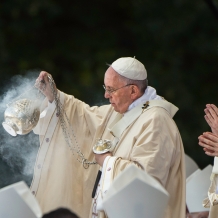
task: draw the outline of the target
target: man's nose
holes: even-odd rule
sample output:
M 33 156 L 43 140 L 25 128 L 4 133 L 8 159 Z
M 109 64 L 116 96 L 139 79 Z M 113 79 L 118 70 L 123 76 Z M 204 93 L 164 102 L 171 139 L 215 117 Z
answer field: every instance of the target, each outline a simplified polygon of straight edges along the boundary
M 106 90 L 104 96 L 106 99 L 110 98 L 110 95 Z

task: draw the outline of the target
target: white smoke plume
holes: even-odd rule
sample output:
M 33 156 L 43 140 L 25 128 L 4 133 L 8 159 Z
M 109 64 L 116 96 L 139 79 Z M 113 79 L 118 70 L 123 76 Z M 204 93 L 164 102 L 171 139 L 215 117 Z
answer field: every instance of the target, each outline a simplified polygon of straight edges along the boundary
M 0 187 L 16 182 L 16 180 L 25 180 L 29 185 L 32 178 L 33 171 L 36 155 L 38 150 L 39 142 L 38 136 L 31 132 L 26 135 L 22 135 L 12 136 L 5 130 L 0 123 L 0 172 L 4 172 L 4 176 L 0 175 Z M 0 97 L 0 122 L 2 123 L 4 120 L 4 113 L 8 105 L 10 106 L 11 103 L 21 98 L 38 99 L 42 100 L 43 96 L 42 94 L 39 94 L 38 90 L 34 87 L 35 81 L 39 73 L 31 72 L 24 76 L 18 75 L 12 78 L 4 88 L 3 93 Z M 5 168 L 7 168 L 9 172 L 5 172 Z

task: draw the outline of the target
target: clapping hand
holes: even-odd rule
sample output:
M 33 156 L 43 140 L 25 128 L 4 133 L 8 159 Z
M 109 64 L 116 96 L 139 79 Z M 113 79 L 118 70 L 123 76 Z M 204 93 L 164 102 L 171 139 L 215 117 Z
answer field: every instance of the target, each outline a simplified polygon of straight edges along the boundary
M 216 134 L 218 137 L 218 108 L 213 104 L 207 104 L 205 110 L 204 109 L 205 113 L 205 117 L 204 115 L 206 121 L 211 128 L 212 133 Z
M 204 133 L 198 137 L 199 141 L 199 145 L 203 147 L 203 149 L 207 155 L 212 156 L 218 156 L 218 136 L 210 132 L 206 132 Z

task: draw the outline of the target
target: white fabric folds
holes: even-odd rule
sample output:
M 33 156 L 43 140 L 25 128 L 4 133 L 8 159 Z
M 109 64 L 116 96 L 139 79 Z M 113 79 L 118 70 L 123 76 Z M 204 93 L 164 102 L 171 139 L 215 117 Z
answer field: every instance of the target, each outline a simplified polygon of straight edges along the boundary
M 144 171 L 138 168 L 134 165 L 131 165 L 116 177 L 104 197 L 103 202 L 103 206 L 105 211 L 109 218 L 119 218 L 123 217 L 128 218 L 139 217 L 162 218 L 166 208 L 168 202 L 169 196 L 168 192 L 166 191 L 158 181 L 149 175 Z
M 33 195 L 30 191 L 27 185 L 22 181 L 8 186 L 4 188 L 0 189 L 0 217 L 3 218 L 41 218 L 42 214 L 41 210 L 37 201 Z
M 190 157 L 186 154 L 185 155 L 185 159 L 186 173 L 186 178 L 187 178 L 193 173 L 197 170 L 199 169 L 199 168 L 196 162 Z
M 187 207 L 190 213 L 206 211 L 209 209 L 204 208 L 202 204 L 202 201 L 207 197 L 208 189 L 208 188 L 210 184 L 210 175 L 212 170 L 212 166 L 210 165 L 209 165 L 202 170 L 198 169 L 193 173 L 186 179 L 186 201 Z

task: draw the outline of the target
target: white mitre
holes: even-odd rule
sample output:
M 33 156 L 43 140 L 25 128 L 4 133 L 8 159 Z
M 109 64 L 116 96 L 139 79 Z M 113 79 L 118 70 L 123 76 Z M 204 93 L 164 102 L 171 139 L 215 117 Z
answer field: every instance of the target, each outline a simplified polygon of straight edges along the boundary
M 130 79 L 137 80 L 145 80 L 147 77 L 147 72 L 144 66 L 141 62 L 134 58 L 130 57 L 123 57 L 118 59 L 111 64 L 111 66 L 116 72 L 122 76 L 123 76 Z
M 31 192 L 29 188 L 26 184 L 25 182 L 21 181 L 5 187 L 1 189 L 0 190 L 0 217 L 3 218 L 41 218 L 42 216 L 42 212 L 40 207 L 35 197 Z
M 193 173 L 200 168 L 198 166 L 197 164 L 191 157 L 186 154 L 185 153 L 185 158 L 186 174 L 186 179 Z
M 167 206 L 169 198 L 169 194 L 161 184 L 154 178 L 147 173 L 147 172 L 140 169 L 134 165 L 129 165 L 115 178 L 106 193 L 103 200 L 103 207 L 108 217 L 117 218 L 131 218 L 135 217 L 140 218 L 162 218 Z

